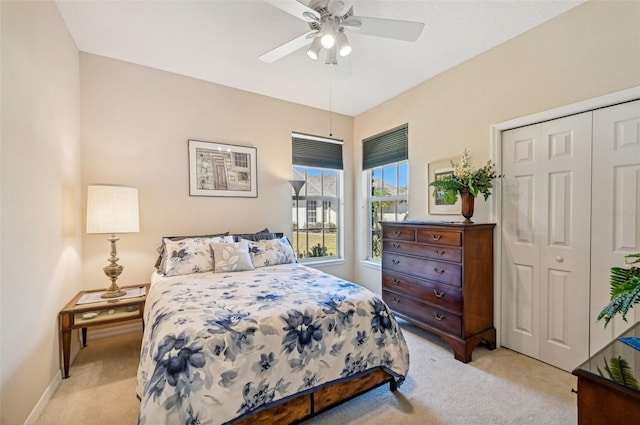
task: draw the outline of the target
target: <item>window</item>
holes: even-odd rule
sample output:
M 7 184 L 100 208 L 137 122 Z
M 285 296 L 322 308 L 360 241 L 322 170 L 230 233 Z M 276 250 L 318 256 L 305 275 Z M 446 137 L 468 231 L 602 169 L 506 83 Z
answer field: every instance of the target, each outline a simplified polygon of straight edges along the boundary
M 381 257 L 382 247 L 382 239 L 380 221 L 402 221 L 408 213 L 408 126 L 404 125 L 367 139 L 363 140 L 363 172 L 367 186 L 366 190 L 368 210 L 368 259 L 379 261 Z
M 249 155 L 245 153 L 233 153 L 234 157 L 235 168 L 236 167 L 243 168 L 247 168 L 249 167 L 248 162 L 249 164 Z
M 317 207 L 316 202 L 315 200 L 307 200 L 307 222 L 312 225 L 317 223 L 316 215 L 317 211 L 316 212 Z
M 292 232 L 293 248 L 301 262 L 341 258 L 341 230 L 342 214 L 341 205 L 342 177 L 342 141 L 293 133 L 292 138 L 293 164 L 292 195 L 293 199 Z M 295 189 L 296 180 L 301 186 L 297 195 Z

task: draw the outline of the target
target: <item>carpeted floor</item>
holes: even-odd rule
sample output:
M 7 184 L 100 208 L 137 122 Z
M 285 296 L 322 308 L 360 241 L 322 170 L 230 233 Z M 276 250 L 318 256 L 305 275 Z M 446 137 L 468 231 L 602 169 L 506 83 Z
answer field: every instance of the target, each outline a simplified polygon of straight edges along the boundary
M 569 373 L 503 348 L 491 352 L 482 346 L 473 351 L 473 362 L 466 364 L 456 361 L 449 346 L 436 337 L 403 322 L 403 330 L 410 348 L 411 364 L 408 378 L 396 393 L 389 392 L 388 386 L 381 387 L 307 421 L 305 425 L 343 424 L 380 425 L 452 425 L 499 424 L 571 425 L 577 423 L 576 396 L 570 390 L 576 387 L 576 378 Z M 139 404 L 135 394 L 135 379 L 140 346 L 140 334 L 129 334 L 92 341 L 80 352 L 70 370 L 70 377 L 65 379 L 37 421 L 35 425 L 132 425 L 136 423 Z

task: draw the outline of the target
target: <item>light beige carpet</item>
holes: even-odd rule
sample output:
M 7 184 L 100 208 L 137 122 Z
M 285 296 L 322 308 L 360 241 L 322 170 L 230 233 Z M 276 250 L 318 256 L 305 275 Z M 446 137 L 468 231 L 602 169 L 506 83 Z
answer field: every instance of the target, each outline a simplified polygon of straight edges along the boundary
M 411 363 L 409 374 L 404 384 L 393 394 L 385 385 L 307 421 L 304 425 L 337 424 L 386 425 L 404 424 L 411 425 L 452 425 L 499 424 L 571 425 L 577 423 L 576 397 L 570 390 L 576 387 L 576 378 L 569 373 L 503 348 L 491 352 L 482 346 L 473 351 L 473 362 L 466 364 L 456 361 L 449 346 L 436 337 L 403 322 L 404 333 L 410 347 Z M 132 425 L 136 423 L 139 403 L 135 395 L 135 378 L 140 346 L 140 334 L 130 334 L 91 341 L 88 347 L 82 349 L 70 370 L 70 378 L 63 380 L 59 388 L 37 421 L 36 425 Z

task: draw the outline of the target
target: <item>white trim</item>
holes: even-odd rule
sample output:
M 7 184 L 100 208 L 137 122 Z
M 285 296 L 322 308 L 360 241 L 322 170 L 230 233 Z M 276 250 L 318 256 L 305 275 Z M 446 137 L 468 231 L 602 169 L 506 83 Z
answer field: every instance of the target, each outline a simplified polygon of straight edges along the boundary
M 501 131 L 559 118 L 600 108 L 611 106 L 620 103 L 631 101 L 640 98 L 640 86 L 606 95 L 567 105 L 534 114 L 495 124 L 491 127 Z
M 381 261 L 376 261 L 366 259 L 368 260 L 361 260 L 360 263 L 364 267 L 376 270 L 381 270 Z
M 492 143 L 491 148 L 491 155 L 499 174 L 502 174 L 502 131 L 546 121 L 635 100 L 640 98 L 640 86 L 635 87 L 541 112 L 494 124 L 490 129 Z M 496 346 L 501 347 L 501 339 L 502 283 L 501 279 L 502 261 L 502 232 L 501 228 L 502 216 L 501 212 L 502 198 L 501 182 L 498 178 L 495 186 L 490 215 L 491 220 L 496 223 L 494 243 L 494 323 L 496 330 Z
M 35 424 L 40 415 L 41 415 L 47 404 L 51 399 L 58 388 L 61 382 L 62 378 L 61 372 L 62 371 L 58 370 L 55 376 L 25 421 L 23 425 L 31 425 Z
M 303 261 L 299 260 L 299 263 L 305 266 L 314 267 L 331 266 L 336 265 L 340 265 L 345 264 L 345 260 L 342 258 L 338 258 L 334 259 L 323 260 L 311 261 Z

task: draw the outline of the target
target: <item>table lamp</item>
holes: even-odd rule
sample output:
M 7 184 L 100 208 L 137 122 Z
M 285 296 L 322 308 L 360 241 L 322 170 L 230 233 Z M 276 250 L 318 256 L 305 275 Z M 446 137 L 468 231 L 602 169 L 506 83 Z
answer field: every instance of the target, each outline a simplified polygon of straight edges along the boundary
M 118 287 L 116 282 L 124 267 L 116 263 L 118 259 L 116 249 L 117 233 L 132 233 L 139 232 L 138 189 L 131 187 L 115 185 L 96 184 L 88 186 L 87 205 L 87 218 L 86 229 L 87 233 L 106 234 L 112 234 L 107 240 L 111 243 L 110 256 L 108 260 L 110 264 L 103 269 L 105 273 L 111 280 L 111 284 L 101 296 L 103 298 L 113 298 L 123 296 L 126 292 Z

